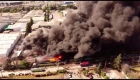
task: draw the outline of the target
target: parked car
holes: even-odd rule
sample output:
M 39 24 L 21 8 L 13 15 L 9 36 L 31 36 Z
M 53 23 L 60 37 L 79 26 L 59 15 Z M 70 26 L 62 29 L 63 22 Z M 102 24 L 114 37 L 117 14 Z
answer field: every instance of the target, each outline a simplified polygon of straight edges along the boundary
M 85 62 L 81 62 L 80 65 L 81 67 L 85 67 L 90 65 L 90 62 L 86 61 Z
M 32 68 L 31 71 L 34 72 L 45 72 L 45 69 L 39 68 Z

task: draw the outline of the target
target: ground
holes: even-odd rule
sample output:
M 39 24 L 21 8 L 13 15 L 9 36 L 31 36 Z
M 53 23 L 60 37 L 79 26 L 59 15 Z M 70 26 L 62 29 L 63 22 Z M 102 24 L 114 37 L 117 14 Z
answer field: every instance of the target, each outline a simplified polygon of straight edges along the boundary
M 64 74 L 60 74 L 51 76 L 40 77 L 36 77 L 31 75 L 25 76 L 27 75 L 23 76 L 15 76 L 11 78 L 14 79 L 54 79 L 54 77 L 58 79 L 63 79 Z
M 140 64 L 135 64 L 137 65 L 132 66 L 132 70 L 133 69 L 140 72 Z
M 66 64 L 68 65 L 60 66 L 59 68 L 55 66 L 51 67 L 46 67 L 46 72 L 49 71 L 54 71 L 60 69 L 62 69 L 64 67 L 68 67 L 67 71 L 69 72 L 73 72 L 72 77 L 72 79 L 89 79 L 89 78 L 81 74 L 81 78 L 80 75 L 79 73 L 78 75 L 78 72 L 81 67 L 80 65 L 72 64 Z M 60 79 L 68 79 L 69 78 L 68 74 L 63 75 L 65 74 L 57 74 L 59 75 L 47 76 L 43 77 L 39 77 L 40 80 L 40 78 L 43 79 L 57 79 L 55 78 Z M 1 77 L 3 75 L 4 76 L 8 76 L 8 74 L 13 73 L 16 75 L 18 75 L 20 73 L 26 74 L 27 73 L 33 73 L 29 70 L 24 70 L 20 71 L 14 71 L 8 72 L 6 71 L 2 72 L 2 75 L 0 74 Z M 27 76 L 19 76 L 13 77 L 11 78 L 20 79 L 35 79 L 36 77 L 29 75 Z M 95 74 L 93 75 L 94 79 L 101 79 L 100 76 L 99 78 L 97 74 Z M 34 74 L 40 74 L 43 72 L 37 72 Z

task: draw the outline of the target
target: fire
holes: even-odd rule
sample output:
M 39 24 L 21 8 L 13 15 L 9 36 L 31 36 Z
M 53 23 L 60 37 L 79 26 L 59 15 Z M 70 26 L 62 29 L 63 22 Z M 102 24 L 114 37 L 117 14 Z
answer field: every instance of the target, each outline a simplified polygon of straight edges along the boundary
M 54 62 L 59 61 L 62 57 L 63 56 L 58 56 L 56 57 L 54 57 L 48 60 L 51 62 Z
M 63 57 L 61 56 L 57 57 L 60 59 Z

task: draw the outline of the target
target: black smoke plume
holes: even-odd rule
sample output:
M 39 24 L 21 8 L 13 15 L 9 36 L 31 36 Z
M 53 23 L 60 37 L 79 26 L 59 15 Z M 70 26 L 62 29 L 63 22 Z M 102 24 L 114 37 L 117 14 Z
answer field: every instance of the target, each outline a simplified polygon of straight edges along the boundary
M 139 37 L 140 31 L 140 23 L 139 19 L 140 15 L 140 2 L 138 1 L 82 1 L 84 2 L 81 1 L 77 2 L 78 12 L 79 13 L 74 13 L 70 12 L 67 14 L 66 19 L 62 24 L 57 26 L 53 26 L 50 30 L 45 29 L 45 28 L 37 30 L 37 31 L 33 33 L 32 32 L 30 37 L 26 37 L 26 39 L 24 43 L 24 47 L 30 49 L 35 52 L 40 51 L 43 55 L 47 55 L 52 56 L 56 54 L 60 54 L 61 52 L 65 52 L 65 54 L 71 53 L 75 53 L 77 54 L 73 57 L 76 58 L 82 57 L 84 56 L 88 56 L 104 50 L 108 50 L 116 48 L 122 48 L 125 50 L 130 50 L 139 49 L 140 47 L 140 41 Z

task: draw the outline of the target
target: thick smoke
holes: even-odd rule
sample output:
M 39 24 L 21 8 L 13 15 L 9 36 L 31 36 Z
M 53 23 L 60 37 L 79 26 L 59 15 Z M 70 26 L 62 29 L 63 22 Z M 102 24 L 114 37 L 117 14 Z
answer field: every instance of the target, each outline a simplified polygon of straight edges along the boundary
M 33 33 L 31 33 L 31 36 L 26 38 L 24 45 L 25 48 L 32 49 L 33 53 L 37 51 L 40 51 L 42 55 L 48 55 L 52 56 L 56 54 L 60 54 L 63 51 L 67 53 L 69 52 L 73 52 L 77 53 L 74 58 L 77 58 L 94 54 L 104 49 L 103 45 L 107 45 L 111 44 L 113 46 L 115 45 L 111 43 L 114 42 L 116 43 L 114 44 L 121 43 L 126 46 L 127 44 L 131 42 L 132 39 L 129 39 L 138 34 L 139 34 L 140 30 L 139 31 L 140 26 L 139 23 L 140 23 L 139 19 L 140 15 L 139 8 L 140 8 L 140 4 L 137 0 L 137 2 L 133 1 L 129 2 L 121 1 L 88 1 L 84 2 L 81 1 L 77 2 L 78 12 L 79 13 L 68 13 L 68 14 L 62 25 L 54 26 L 49 30 L 45 29 L 46 28 L 40 29 L 38 30 Z M 128 45 L 131 46 L 132 48 L 132 45 Z

